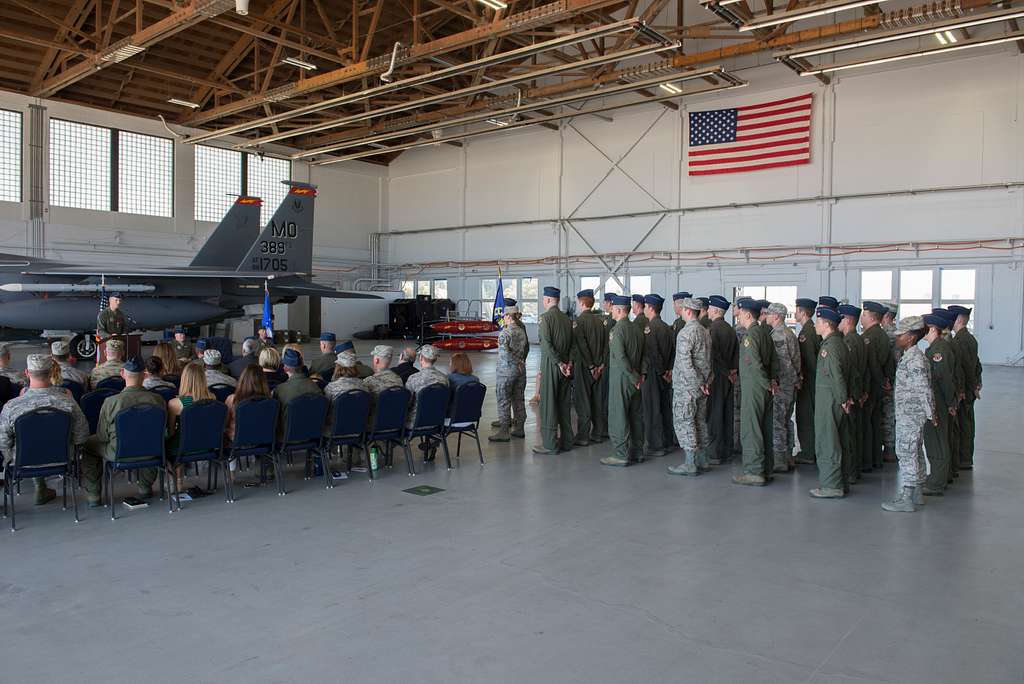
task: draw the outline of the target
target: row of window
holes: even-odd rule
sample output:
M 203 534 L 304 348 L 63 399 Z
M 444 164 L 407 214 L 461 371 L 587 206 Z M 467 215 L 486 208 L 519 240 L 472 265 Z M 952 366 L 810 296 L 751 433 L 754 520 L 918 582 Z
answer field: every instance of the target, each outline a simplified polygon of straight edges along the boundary
M 49 203 L 54 206 L 110 211 L 161 217 L 173 217 L 174 169 L 174 141 L 168 138 L 135 133 L 52 118 L 49 123 Z M 262 221 L 266 222 L 286 195 L 287 187 L 281 182 L 291 179 L 290 161 L 199 144 L 195 149 L 195 220 L 219 222 L 240 193 L 263 198 Z M 22 196 L 22 114 L 0 109 L 0 201 L 21 202 Z

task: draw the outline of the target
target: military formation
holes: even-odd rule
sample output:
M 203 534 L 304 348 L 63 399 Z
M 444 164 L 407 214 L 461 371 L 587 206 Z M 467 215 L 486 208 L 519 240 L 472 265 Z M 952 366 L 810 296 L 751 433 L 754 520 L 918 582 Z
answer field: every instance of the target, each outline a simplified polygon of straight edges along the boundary
M 596 309 L 593 289 L 577 292 L 575 320 L 560 309 L 561 290 L 547 286 L 540 324 L 540 445 L 533 448 L 535 454 L 550 455 L 610 439 L 610 452 L 599 461 L 606 466 L 625 467 L 681 449 L 681 462 L 668 468 L 670 474 L 695 477 L 738 456 L 741 466 L 732 481 L 745 486 L 764 486 L 800 465 L 816 466 L 820 484 L 808 493 L 819 499 L 844 498 L 863 476 L 882 469 L 885 462 L 898 463 L 900 483 L 896 498 L 882 505 L 886 511 L 913 512 L 930 496 L 941 496 L 963 470 L 973 468 L 974 405 L 981 395 L 981 367 L 976 340 L 968 328 L 972 310 L 956 305 L 897 320 L 895 303 L 864 301 L 860 307 L 827 296 L 797 299 L 794 312 L 782 304 L 740 296 L 734 303 L 718 294 L 705 298 L 679 291 L 671 299 L 676 319 L 670 326 L 663 319 L 661 295 L 605 295 L 601 312 Z M 506 326 L 500 337 L 499 372 L 525 380 L 525 354 L 511 352 L 510 339 L 520 334 Z M 508 402 L 499 391 L 499 432 L 491 439 L 507 442 Z M 730 307 L 735 311 L 732 326 L 724 318 Z

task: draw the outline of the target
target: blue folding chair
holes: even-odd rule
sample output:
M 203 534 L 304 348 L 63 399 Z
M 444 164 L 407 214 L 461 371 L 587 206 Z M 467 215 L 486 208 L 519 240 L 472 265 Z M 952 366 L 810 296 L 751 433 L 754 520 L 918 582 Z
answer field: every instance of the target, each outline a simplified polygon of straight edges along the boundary
M 164 439 L 166 423 L 166 412 L 164 408 L 151 405 L 139 405 L 122 410 L 114 418 L 117 440 L 117 446 L 113 460 L 105 460 L 106 487 L 112 520 L 116 519 L 116 509 L 113 498 L 113 479 L 115 472 L 140 470 L 146 468 L 157 468 L 160 480 L 160 497 L 164 499 L 166 462 Z M 169 512 L 173 512 L 173 503 L 169 500 Z
M 330 455 L 336 447 L 348 446 L 362 449 L 368 466 L 367 471 L 372 481 L 373 477 L 372 469 L 369 465 L 369 455 L 366 442 L 367 424 L 372 397 L 369 392 L 360 390 L 350 390 L 336 397 L 331 407 L 332 423 L 328 434 L 324 435 L 321 447 L 325 480 L 328 487 L 333 488 L 333 480 L 329 472 L 329 461 Z M 347 469 L 351 472 L 351 458 Z
M 208 386 L 211 393 L 215 396 L 216 400 L 222 403 L 226 401 L 227 397 L 234 393 L 235 388 L 227 384 L 222 383 L 218 383 Z
M 177 397 L 177 389 L 173 387 L 163 386 L 158 386 L 151 389 L 150 391 L 162 397 L 165 402 L 169 402 L 173 398 Z
M 321 443 L 328 405 L 328 400 L 324 395 L 311 393 L 297 396 L 287 403 L 285 421 L 281 437 L 278 442 L 273 458 L 277 471 L 283 475 L 284 459 L 297 452 L 306 452 L 305 471 L 306 480 L 310 478 L 312 471 L 312 454 L 318 454 Z M 283 477 L 278 477 L 279 495 L 286 495 Z
M 109 389 L 117 393 L 121 392 L 125 387 L 125 382 L 123 378 L 116 376 L 106 378 L 97 383 L 95 389 Z
M 450 434 L 458 434 L 456 462 L 460 462 L 461 450 L 461 438 L 463 434 L 468 434 L 473 437 L 476 442 L 478 449 L 480 464 L 484 465 L 484 459 L 478 433 L 486 391 L 486 387 L 478 382 L 468 382 L 456 388 L 448 420 L 444 429 L 444 435 L 445 441 Z
M 393 466 L 393 448 L 395 445 L 404 447 L 409 475 L 414 476 L 415 472 L 410 451 L 404 441 L 405 424 L 411 398 L 411 392 L 403 387 L 392 387 L 382 391 L 377 397 L 374 419 L 366 439 L 367 445 L 379 443 L 384 446 L 386 457 L 385 465 L 389 468 Z
M 244 400 L 235 407 L 235 435 L 224 459 L 229 462 L 233 459 L 253 457 L 260 459 L 262 481 L 263 459 L 273 459 L 277 420 L 280 404 L 273 398 Z M 230 501 L 235 502 L 233 486 L 229 492 Z
M 118 393 L 110 389 L 97 389 L 83 395 L 79 404 L 88 422 L 90 435 L 96 434 L 99 415 L 103 402 L 109 397 Z
M 206 461 L 211 472 L 216 467 L 223 467 L 227 464 L 223 459 L 223 434 L 228 412 L 227 406 L 218 401 L 207 400 L 193 403 L 183 409 L 179 419 L 179 432 L 178 447 L 176 453 L 168 454 L 167 461 L 168 474 L 173 478 L 176 507 L 181 510 L 179 498 L 180 492 L 172 468 L 177 465 L 186 465 Z M 226 501 L 231 503 L 230 488 L 230 478 L 225 476 Z
M 410 443 L 412 439 L 418 437 L 422 439 L 421 447 L 425 453 L 424 462 L 428 460 L 427 455 L 433 447 L 441 446 L 445 454 L 447 469 L 451 469 L 452 465 L 445 437 L 445 420 L 447 416 L 450 397 L 448 385 L 434 384 L 423 387 L 416 395 L 415 410 L 412 427 L 406 429 L 403 438 L 403 446 L 406 452 L 410 452 Z
M 73 398 L 76 403 L 80 402 L 82 396 L 84 392 L 84 388 L 81 383 L 72 380 L 64 379 L 61 386 L 71 392 Z
M 15 421 L 15 453 L 13 461 L 4 467 L 3 513 L 6 518 L 10 499 L 11 531 L 15 530 L 15 512 L 14 503 L 15 489 L 22 478 L 61 475 L 63 484 L 63 510 L 67 508 L 68 481 L 70 477 L 74 460 L 74 449 L 71 442 L 71 415 L 58 409 L 48 407 L 33 410 L 18 417 Z M 75 522 L 79 522 L 75 487 L 71 486 Z

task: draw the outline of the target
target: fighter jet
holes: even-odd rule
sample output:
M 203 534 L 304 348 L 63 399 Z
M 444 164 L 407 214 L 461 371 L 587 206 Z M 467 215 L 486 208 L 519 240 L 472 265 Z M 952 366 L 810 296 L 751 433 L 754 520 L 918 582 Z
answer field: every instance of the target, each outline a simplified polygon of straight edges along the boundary
M 132 329 L 161 329 L 181 324 L 201 324 L 244 315 L 244 307 L 263 303 L 265 287 L 274 303 L 294 301 L 296 297 L 306 295 L 334 298 L 380 299 L 377 294 L 338 291 L 311 283 L 315 200 L 317 192 L 314 185 L 290 181 L 288 193 L 267 225 L 258 234 L 261 199 L 253 197 L 239 197 L 187 268 L 129 268 L 116 264 L 107 269 L 0 254 L 0 324 L 6 337 L 44 334 L 48 336 L 71 335 L 73 352 L 81 358 L 94 354 L 94 331 L 102 294 L 118 291 L 125 296 L 121 307 Z

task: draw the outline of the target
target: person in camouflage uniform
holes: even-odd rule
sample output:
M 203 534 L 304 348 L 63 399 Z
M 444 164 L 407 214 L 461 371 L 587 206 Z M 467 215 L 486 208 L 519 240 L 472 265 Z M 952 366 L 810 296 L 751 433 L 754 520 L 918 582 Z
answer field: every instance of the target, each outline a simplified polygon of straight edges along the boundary
M 88 375 L 83 371 L 70 364 L 70 347 L 68 342 L 64 340 L 56 340 L 51 345 L 51 355 L 54 361 L 60 368 L 62 378 L 79 384 L 83 390 L 88 386 Z
M 109 340 L 105 343 L 106 357 L 106 361 L 94 367 L 90 375 L 90 385 L 93 389 L 101 381 L 107 378 L 120 376 L 121 371 L 124 366 L 124 357 L 125 349 L 124 342 L 120 340 Z
M 539 333 L 541 350 L 539 419 L 542 444 L 532 448 L 533 453 L 544 455 L 554 455 L 561 451 L 571 450 L 573 438 L 570 391 L 573 366 L 571 357 L 572 345 L 572 324 L 568 317 L 559 307 L 561 290 L 552 286 L 545 286 L 543 293 L 544 313 L 540 315 Z
M 644 373 L 646 378 L 641 391 L 645 429 L 646 456 L 652 457 L 663 456 L 673 443 L 674 434 L 672 414 L 671 383 L 671 373 L 673 364 L 674 340 L 671 329 L 660 317 L 664 300 L 659 294 L 647 294 L 645 298 L 644 314 L 649 324 L 643 331 L 645 340 Z
M 605 418 L 601 412 L 599 380 L 604 370 L 603 365 L 607 340 L 605 328 L 599 315 L 593 310 L 594 294 L 592 288 L 577 292 L 578 314 L 572 325 L 573 344 L 571 353 L 573 370 L 573 397 L 577 418 L 577 426 L 574 441 L 575 446 L 586 446 L 592 442 L 602 441 L 600 436 L 605 430 L 604 424 Z
M 644 381 L 643 371 L 644 357 L 644 335 L 639 327 L 628 319 L 630 300 L 624 296 L 616 296 L 613 302 L 613 317 L 616 323 L 609 335 L 610 362 L 609 367 L 609 431 L 613 454 L 600 460 L 603 465 L 622 467 L 643 460 L 643 418 L 640 391 Z
M 221 370 L 223 366 L 221 353 L 217 349 L 208 348 L 203 353 L 203 360 L 205 377 L 208 387 L 221 384 L 233 387 L 237 386 L 237 380 Z
M 88 422 L 81 410 L 64 388 L 52 387 L 50 378 L 53 362 L 49 356 L 41 354 L 30 354 L 27 360 L 29 386 L 23 395 L 11 399 L 5 403 L 0 414 L 0 453 L 2 453 L 4 467 L 14 461 L 16 440 L 15 425 L 17 418 L 33 410 L 43 408 L 54 408 L 69 414 L 71 418 L 71 441 L 77 447 L 85 443 L 89 432 Z M 35 505 L 43 505 L 56 497 L 56 492 L 46 486 L 44 477 L 34 478 L 35 486 Z
M 982 365 L 979 357 L 977 340 L 968 328 L 968 323 L 973 309 L 957 305 L 951 305 L 947 309 L 957 316 L 953 326 L 954 336 L 952 342 L 957 354 L 965 379 L 965 396 L 958 413 L 958 420 L 960 428 L 959 467 L 966 470 L 973 469 L 975 430 L 975 414 L 974 403 L 980 398 L 982 387 Z
M 895 447 L 895 415 L 894 392 L 888 392 L 882 397 L 881 414 L 881 423 L 883 446 L 883 462 L 898 462 Z M 902 351 L 895 342 L 897 302 L 884 302 L 887 309 L 880 325 L 888 337 L 894 364 L 898 365 Z
M 853 401 L 849 393 L 847 378 L 849 370 L 848 351 L 838 327 L 841 318 L 838 312 L 828 307 L 822 307 L 817 310 L 815 331 L 822 340 L 816 364 L 814 429 L 816 462 L 819 480 L 819 487 L 808 492 L 814 498 L 842 498 L 846 494 L 845 479 L 845 461 L 842 429 L 844 417 L 850 411 Z
M 701 303 L 692 298 L 682 300 L 683 317 L 686 323 L 677 336 L 674 363 L 672 371 L 672 414 L 674 418 L 674 427 L 680 446 L 684 453 L 682 463 L 668 468 L 668 473 L 686 476 L 695 476 L 710 469 L 707 454 L 708 443 L 707 404 L 711 389 L 712 373 L 711 347 L 712 343 L 710 333 L 699 322 Z
M 434 346 L 427 344 L 420 347 L 417 357 L 420 371 L 409 377 L 404 386 L 412 393 L 410 407 L 406 423 L 408 427 L 412 427 L 415 416 L 416 397 L 419 391 L 428 386 L 435 385 L 449 386 L 449 380 L 446 374 L 435 366 L 439 355 L 438 351 Z M 372 379 L 376 382 L 391 382 L 390 376 L 399 377 L 392 370 L 378 372 L 365 382 L 370 383 Z M 376 353 L 379 348 L 374 350 L 374 367 L 376 372 L 378 363 Z M 379 389 L 374 392 L 379 394 Z
M 792 422 L 796 394 L 800 384 L 801 362 L 799 343 L 794 333 L 785 323 L 788 312 L 787 306 L 780 303 L 771 303 L 767 310 L 767 320 L 771 328 L 771 336 L 779 362 L 779 388 L 773 397 L 773 427 L 774 473 L 787 473 L 795 464 L 793 457 L 795 438 Z
M 507 306 L 504 313 L 504 325 L 498 336 L 498 357 L 496 369 L 496 395 L 498 414 L 497 431 L 488 437 L 489 441 L 500 442 L 508 442 L 512 437 L 525 438 L 524 428 L 526 417 L 525 395 L 526 379 L 526 362 L 529 352 L 529 343 L 517 306 Z
M 801 354 L 800 384 L 796 397 L 795 408 L 797 435 L 800 451 L 794 458 L 794 464 L 815 465 L 814 424 L 815 398 L 815 376 L 818 354 L 820 350 L 821 340 L 815 329 L 814 314 L 817 307 L 814 299 L 800 298 L 796 300 L 795 318 L 801 327 L 797 338 Z
M 903 318 L 895 329 L 897 345 L 903 352 L 895 375 L 896 445 L 899 467 L 900 494 L 894 501 L 881 504 L 884 510 L 895 512 L 914 512 L 916 504 L 923 504 L 922 489 L 926 479 L 926 470 L 922 448 L 925 425 L 931 423 L 934 428 L 936 421 L 935 407 L 929 362 L 917 344 L 924 334 L 925 326 L 923 320 L 917 316 Z

